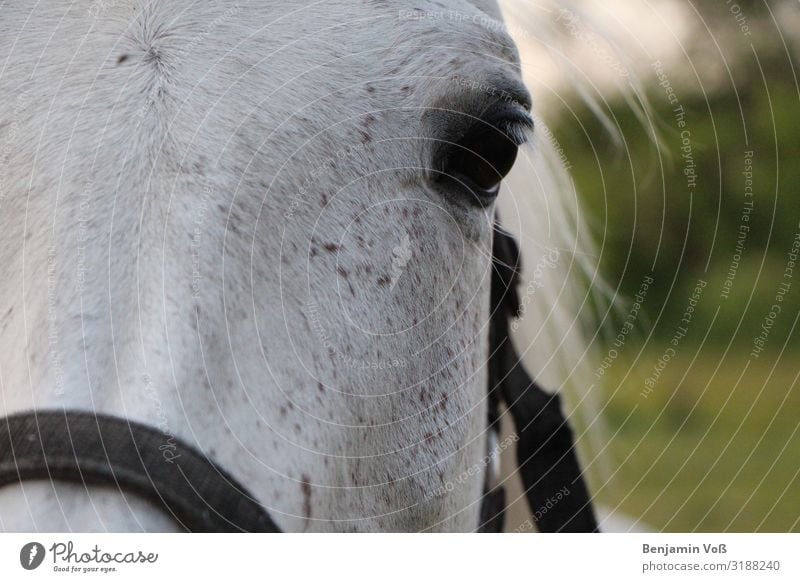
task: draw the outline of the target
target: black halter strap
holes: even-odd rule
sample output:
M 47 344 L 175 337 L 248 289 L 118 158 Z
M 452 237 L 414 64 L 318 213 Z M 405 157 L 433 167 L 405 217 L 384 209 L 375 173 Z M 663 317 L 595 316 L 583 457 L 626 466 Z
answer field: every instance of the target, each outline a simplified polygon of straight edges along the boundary
M 163 509 L 189 532 L 280 532 L 264 508 L 230 475 L 190 445 L 153 427 L 106 415 L 72 411 L 51 411 L 20 414 L 0 419 L 0 486 L 31 479 L 63 480 L 78 483 L 111 485 L 139 494 Z M 558 395 L 542 391 L 525 371 L 509 337 L 509 321 L 518 315 L 519 250 L 513 238 L 497 228 L 495 236 L 491 299 L 489 382 L 489 430 L 499 430 L 499 403 L 506 403 L 518 432 L 517 459 L 530 508 L 541 532 L 597 532 L 597 524 L 575 452 L 572 435 L 562 412 Z M 483 496 L 480 531 L 502 532 L 506 502 L 503 487 L 494 487 Z
M 0 486 L 31 479 L 61 480 L 80 483 L 111 485 L 143 496 L 170 515 L 187 531 L 202 532 L 279 532 L 278 528 L 267 513 L 237 481 L 197 450 L 183 442 L 152 427 L 105 415 L 70 411 L 19 414 L 0 419 Z
M 527 373 L 512 343 L 509 332 L 509 322 L 519 315 L 520 301 L 517 289 L 519 282 L 520 260 L 519 250 L 513 237 L 501 230 L 498 222 L 495 229 L 491 299 L 489 382 L 489 426 L 495 426 L 499 423 L 498 408 L 501 401 L 506 405 L 512 417 L 519 439 L 517 443 L 517 460 L 530 509 L 540 532 L 597 532 L 598 527 L 589 496 L 576 455 L 572 433 L 562 411 L 559 394 L 548 394 L 539 387 Z M 504 502 L 495 515 L 483 515 L 484 530 L 502 531 Z

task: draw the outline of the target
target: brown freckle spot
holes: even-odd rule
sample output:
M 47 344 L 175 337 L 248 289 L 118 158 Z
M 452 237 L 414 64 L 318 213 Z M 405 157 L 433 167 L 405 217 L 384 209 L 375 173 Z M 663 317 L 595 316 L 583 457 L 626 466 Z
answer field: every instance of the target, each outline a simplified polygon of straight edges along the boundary
M 385 286 L 390 284 L 391 280 L 389 276 L 384 275 L 380 277 L 377 281 L 378 285 L 381 286 Z
M 324 385 L 320 382 L 319 381 L 317 387 L 320 392 L 324 392 L 325 390 L 325 389 Z
M 284 417 L 287 415 L 287 411 L 286 407 L 282 406 L 281 406 L 279 410 L 281 416 Z
M 341 246 L 333 243 L 328 243 L 324 245 L 323 246 L 323 247 L 326 251 L 331 252 L 336 252 L 340 250 L 341 250 Z
M 401 86 L 401 91 L 406 92 L 410 91 L 410 86 L 406 85 L 402 87 Z
M 373 93 L 375 92 L 375 88 L 373 86 L 369 85 L 367 85 L 366 90 L 369 93 Z
M 339 275 L 346 279 L 349 277 L 349 272 L 341 266 L 337 266 L 337 271 Z
M 302 431 L 301 425 L 299 423 L 295 423 L 294 425 L 294 429 L 296 433 L 301 433 Z
M 360 131 L 361 141 L 362 144 L 366 144 L 370 142 L 371 142 L 372 138 L 370 134 L 364 131 Z
M 124 63 L 129 57 L 129 55 L 125 54 L 123 54 L 118 57 L 117 62 L 118 65 Z

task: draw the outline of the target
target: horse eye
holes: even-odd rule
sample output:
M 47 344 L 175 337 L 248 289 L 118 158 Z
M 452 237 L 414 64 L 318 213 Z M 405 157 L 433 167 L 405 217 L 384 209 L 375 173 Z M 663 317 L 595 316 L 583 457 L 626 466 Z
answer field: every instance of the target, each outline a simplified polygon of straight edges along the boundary
M 482 206 L 490 204 L 496 197 L 499 191 L 500 184 L 512 168 L 517 157 L 518 149 L 526 140 L 525 130 L 532 127 L 532 121 L 528 115 L 516 111 L 491 118 L 480 120 L 473 124 L 460 139 L 445 147 L 440 159 L 437 181 L 445 183 L 449 189 L 457 190 L 466 197 L 468 202 Z

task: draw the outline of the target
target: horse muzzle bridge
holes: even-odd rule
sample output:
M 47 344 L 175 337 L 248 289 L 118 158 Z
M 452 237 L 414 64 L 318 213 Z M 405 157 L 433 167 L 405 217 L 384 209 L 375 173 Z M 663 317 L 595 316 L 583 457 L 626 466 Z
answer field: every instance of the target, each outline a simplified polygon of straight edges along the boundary
M 164 455 L 165 434 L 156 428 L 119 418 L 86 411 L 32 411 L 0 418 L 0 487 L 32 479 L 64 480 L 78 483 L 111 485 L 140 495 L 161 508 L 186 530 L 196 532 L 251 532 L 276 533 L 280 531 L 264 507 L 233 477 L 192 446 L 170 435 L 169 456 Z M 575 451 L 572 434 L 563 414 L 558 395 L 542 391 L 525 371 L 509 337 L 509 320 L 517 315 L 520 300 L 516 291 L 519 275 L 519 252 L 514 239 L 498 228 L 495 232 L 491 298 L 489 377 L 489 434 L 495 437 L 500 427 L 499 405 L 504 402 L 513 420 L 517 434 L 517 460 L 530 508 L 542 532 L 596 532 L 598 527 Z M 505 492 L 495 477 L 488 480 L 481 510 L 480 532 L 501 532 L 504 526 Z M 558 502 L 547 506 L 563 490 Z

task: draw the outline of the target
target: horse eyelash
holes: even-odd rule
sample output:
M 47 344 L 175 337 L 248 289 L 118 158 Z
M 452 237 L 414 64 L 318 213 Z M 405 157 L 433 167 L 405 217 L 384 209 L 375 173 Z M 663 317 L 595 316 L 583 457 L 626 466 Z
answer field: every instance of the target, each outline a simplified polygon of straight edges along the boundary
M 531 140 L 534 129 L 534 122 L 531 116 L 525 114 L 502 120 L 495 126 L 501 131 L 518 146 L 522 146 Z

